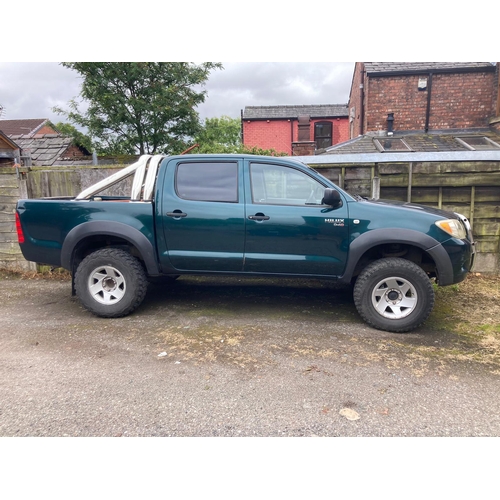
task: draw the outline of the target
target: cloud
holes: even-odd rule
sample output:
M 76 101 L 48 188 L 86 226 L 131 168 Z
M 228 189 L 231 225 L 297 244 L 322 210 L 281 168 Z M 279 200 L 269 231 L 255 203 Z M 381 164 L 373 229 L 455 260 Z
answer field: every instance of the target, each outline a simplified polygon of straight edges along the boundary
M 242 109 L 246 106 L 301 104 L 346 104 L 348 99 L 354 63 L 333 63 L 324 62 L 308 63 L 294 62 L 290 63 L 278 62 L 224 62 L 224 70 L 214 70 L 204 88 L 208 94 L 204 103 L 197 108 L 201 118 L 226 116 L 239 117 Z M 55 122 L 64 121 L 64 116 L 55 114 L 52 109 L 55 105 L 67 109 L 69 101 L 80 94 L 80 77 L 77 73 L 54 62 L 13 63 L 0 63 L 0 103 L 5 109 L 2 119 L 37 118 L 48 118 Z
M 68 101 L 77 96 L 80 90 L 80 83 L 77 74 L 61 66 L 57 63 L 49 63 L 37 62 L 35 63 L 0 63 L 0 103 L 5 109 L 2 118 L 7 119 L 32 118 L 48 118 L 55 121 L 60 121 L 61 117 L 52 112 L 52 107 L 58 105 L 66 106 Z
M 200 116 L 205 117 L 226 115 L 234 117 L 240 116 L 240 111 L 246 106 L 320 104 L 347 104 L 353 72 L 355 63 L 224 63 L 224 70 L 213 72 L 206 86 L 208 96 L 204 104 L 199 106 Z

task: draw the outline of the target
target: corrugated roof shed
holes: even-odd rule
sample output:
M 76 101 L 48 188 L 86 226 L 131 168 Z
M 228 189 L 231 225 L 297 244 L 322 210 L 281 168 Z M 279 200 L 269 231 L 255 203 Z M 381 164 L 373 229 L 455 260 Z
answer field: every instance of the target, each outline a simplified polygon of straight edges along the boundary
M 312 118 L 321 118 L 344 117 L 348 117 L 348 106 L 337 104 L 328 104 L 324 105 L 287 105 L 265 106 L 246 106 L 243 112 L 243 119 L 248 120 L 271 119 L 288 119 L 297 118 L 302 115 L 306 115 Z

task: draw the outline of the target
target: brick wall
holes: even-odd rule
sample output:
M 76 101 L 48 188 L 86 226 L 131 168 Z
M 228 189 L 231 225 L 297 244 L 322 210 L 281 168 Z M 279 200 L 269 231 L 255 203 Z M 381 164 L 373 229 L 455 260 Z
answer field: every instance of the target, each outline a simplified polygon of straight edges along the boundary
M 495 98 L 494 94 L 496 75 L 491 73 L 472 73 L 434 74 L 432 80 L 429 124 L 429 130 L 487 127 L 489 119 L 495 114 Z M 425 130 L 427 103 L 429 89 L 417 90 L 420 77 L 429 80 L 429 75 L 405 75 L 403 76 L 381 77 L 372 76 L 365 79 L 366 105 L 365 109 L 366 121 L 366 131 L 387 130 L 387 113 L 394 113 L 394 130 Z
M 394 113 L 394 130 L 423 130 L 425 126 L 427 99 L 427 91 L 418 91 L 417 87 L 419 76 L 415 75 L 410 76 L 378 77 L 365 78 L 365 91 L 367 95 L 367 104 L 365 108 L 366 126 L 366 131 L 387 130 L 387 113 Z
M 75 145 L 70 145 L 66 150 L 61 156 L 61 157 L 66 158 L 78 158 L 83 157 L 85 156 L 81 150 Z
M 490 118 L 495 115 L 495 94 L 494 94 L 496 75 L 492 73 L 469 73 L 453 75 L 444 74 L 434 75 L 432 85 L 432 93 L 430 123 L 430 127 L 435 129 L 454 128 L 463 128 L 486 127 Z
M 349 102 L 349 111 L 353 113 L 350 126 L 350 137 L 353 138 L 367 132 L 387 130 L 387 113 L 394 113 L 394 131 L 424 130 L 426 125 L 428 90 L 418 90 L 418 84 L 420 77 L 429 80 L 429 74 L 392 76 L 365 75 L 363 82 L 362 74 L 364 67 L 364 63 L 356 63 Z M 495 116 L 498 80 L 498 69 L 496 72 L 434 73 L 432 77 L 431 98 L 429 120 L 429 130 L 487 127 L 490 119 Z M 364 121 L 361 102 L 364 92 Z M 363 90 L 359 89 L 363 83 Z
M 292 156 L 310 156 L 314 155 L 315 151 L 315 144 L 312 140 L 308 142 L 292 142 Z
M 292 126 L 294 125 L 290 120 L 248 121 L 243 121 L 243 133 L 244 145 L 250 147 L 256 147 L 264 149 L 274 149 L 279 152 L 283 152 L 290 155 L 292 154 L 291 146 L 292 140 Z M 297 138 L 297 125 L 295 122 L 294 133 L 294 138 Z
M 362 95 L 362 91 L 361 87 L 362 81 L 362 72 L 364 68 L 363 63 L 357 62 L 355 65 L 348 106 L 349 114 L 350 112 L 349 123 L 349 138 L 354 138 L 363 134 L 363 128 L 361 123 Z
M 258 147 L 264 149 L 274 149 L 279 152 L 283 152 L 289 155 L 292 155 L 292 142 L 297 141 L 298 137 L 298 120 L 259 120 L 251 121 L 247 120 L 243 121 L 243 131 L 244 145 L 251 147 Z M 325 119 L 314 119 L 310 121 L 310 141 L 314 141 L 314 123 L 322 121 L 331 121 L 333 124 L 332 144 L 337 144 L 345 141 L 349 139 L 349 130 L 348 119 L 345 117 Z
M 35 137 L 40 136 L 38 135 L 53 134 L 57 134 L 58 132 L 53 129 L 50 125 L 44 125 L 41 129 L 37 130 Z
M 333 120 L 333 145 L 349 140 L 350 136 L 349 135 L 349 121 L 347 117 L 340 117 L 342 118 L 337 118 Z

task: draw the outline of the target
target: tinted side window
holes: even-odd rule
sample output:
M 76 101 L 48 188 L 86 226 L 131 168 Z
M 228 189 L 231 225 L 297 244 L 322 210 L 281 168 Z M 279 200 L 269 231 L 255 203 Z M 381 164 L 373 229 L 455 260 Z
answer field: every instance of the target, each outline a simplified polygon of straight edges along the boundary
M 189 200 L 221 202 L 238 202 L 238 163 L 195 163 L 187 162 L 185 163 L 180 163 L 177 167 L 175 183 L 177 195 L 181 198 Z

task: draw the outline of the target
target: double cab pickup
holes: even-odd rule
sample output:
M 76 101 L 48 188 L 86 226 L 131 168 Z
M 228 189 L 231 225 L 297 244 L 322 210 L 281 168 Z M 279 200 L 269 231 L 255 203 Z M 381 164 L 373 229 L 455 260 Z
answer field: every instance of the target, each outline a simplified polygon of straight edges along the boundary
M 16 219 L 20 247 L 27 260 L 67 269 L 72 273 L 72 288 L 85 308 L 101 317 L 123 317 L 138 308 L 146 295 L 148 282 L 154 278 L 179 276 L 189 274 L 329 279 L 352 286 L 354 303 L 363 321 L 376 328 L 394 332 L 407 332 L 421 325 L 430 314 L 434 303 L 434 282 L 442 287 L 463 281 L 473 265 L 474 247 L 470 226 L 465 216 L 415 204 L 384 200 L 371 200 L 349 194 L 308 166 L 292 159 L 249 155 L 192 155 L 178 156 L 142 155 L 138 162 L 86 189 L 74 198 L 24 199 L 17 202 Z M 113 195 L 113 188 L 126 181 L 130 187 L 125 196 Z

